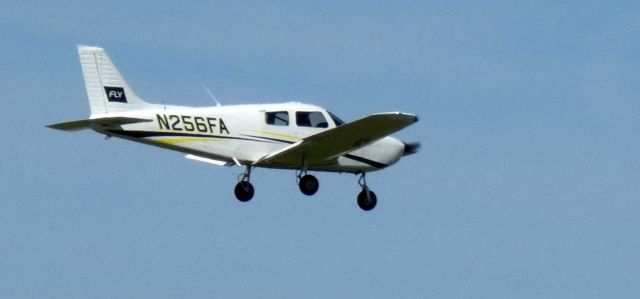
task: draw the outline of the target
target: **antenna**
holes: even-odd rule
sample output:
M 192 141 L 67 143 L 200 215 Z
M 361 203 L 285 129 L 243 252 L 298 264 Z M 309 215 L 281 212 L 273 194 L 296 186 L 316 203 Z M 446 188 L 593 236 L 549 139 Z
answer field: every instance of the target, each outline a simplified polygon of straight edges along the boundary
M 201 83 L 201 85 L 205 90 L 210 97 L 212 99 L 216 102 L 216 106 L 218 107 L 222 105 L 221 104 L 216 98 L 213 94 L 206 86 L 204 83 Z

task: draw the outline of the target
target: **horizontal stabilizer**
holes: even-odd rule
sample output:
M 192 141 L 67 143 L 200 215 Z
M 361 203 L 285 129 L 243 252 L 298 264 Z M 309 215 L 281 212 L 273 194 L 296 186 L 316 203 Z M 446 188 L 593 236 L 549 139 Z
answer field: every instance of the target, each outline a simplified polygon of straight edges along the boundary
M 149 122 L 153 120 L 149 119 L 139 118 L 125 117 L 107 117 L 103 118 L 86 119 L 66 122 L 47 125 L 47 127 L 60 130 L 67 131 L 77 131 L 90 128 L 92 124 L 95 125 L 120 125 L 136 123 L 143 122 Z
M 88 119 L 82 119 L 84 120 L 80 120 L 65 122 L 48 125 L 46 126 L 49 128 L 66 131 L 77 131 L 90 128 L 90 120 Z
M 154 120 L 150 119 L 141 118 L 125 117 L 105 117 L 103 118 L 97 118 L 91 119 L 91 123 L 93 124 L 97 124 L 102 125 L 102 124 L 111 125 L 120 125 L 137 123 L 144 122 L 150 122 Z

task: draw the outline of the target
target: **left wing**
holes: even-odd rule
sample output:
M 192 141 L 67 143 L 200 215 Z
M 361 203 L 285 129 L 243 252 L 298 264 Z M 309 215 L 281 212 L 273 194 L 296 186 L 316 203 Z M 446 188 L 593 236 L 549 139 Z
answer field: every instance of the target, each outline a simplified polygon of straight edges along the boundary
M 305 138 L 279 151 L 270 154 L 260 159 L 252 164 L 294 165 L 319 165 L 328 164 L 338 157 L 347 153 L 363 147 L 375 141 L 402 129 L 414 123 L 418 120 L 417 116 L 398 112 L 392 113 L 383 113 L 370 115 L 361 119 L 339 126 Z

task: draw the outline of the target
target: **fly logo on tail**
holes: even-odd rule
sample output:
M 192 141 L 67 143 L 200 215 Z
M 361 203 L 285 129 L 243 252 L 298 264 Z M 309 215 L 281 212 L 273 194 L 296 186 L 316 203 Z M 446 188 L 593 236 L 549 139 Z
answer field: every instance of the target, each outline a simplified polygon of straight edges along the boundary
M 105 86 L 104 88 L 109 102 L 116 102 L 127 103 L 127 101 L 125 93 L 123 88 L 121 87 L 111 87 Z

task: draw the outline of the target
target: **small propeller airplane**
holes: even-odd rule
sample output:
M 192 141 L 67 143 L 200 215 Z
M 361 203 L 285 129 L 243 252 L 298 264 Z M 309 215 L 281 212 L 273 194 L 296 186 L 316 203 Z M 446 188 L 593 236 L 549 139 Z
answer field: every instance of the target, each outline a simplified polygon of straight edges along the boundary
M 318 180 L 309 171 L 344 172 L 360 175 L 358 182 L 362 189 L 357 198 L 357 203 L 362 210 L 368 211 L 374 208 L 377 202 L 376 194 L 368 188 L 365 177 L 366 173 L 385 168 L 397 162 L 400 158 L 418 152 L 420 143 L 405 143 L 388 136 L 418 121 L 418 116 L 397 112 L 373 114 L 347 124 L 327 110 L 317 106 L 293 102 L 274 104 L 232 105 L 204 107 L 172 106 L 145 102 L 137 96 L 116 68 L 104 49 L 98 47 L 78 45 L 78 52 L 90 106 L 90 117 L 86 119 L 53 124 L 46 127 L 67 131 L 77 131 L 89 128 L 108 137 L 116 137 L 186 153 L 186 158 L 219 166 L 240 166 L 245 168 L 234 190 L 236 198 L 243 202 L 251 200 L 255 191 L 250 181 L 252 167 L 259 167 L 295 170 L 299 188 L 303 194 L 310 196 L 316 193 L 319 188 Z

